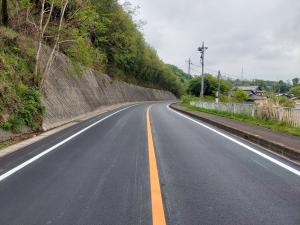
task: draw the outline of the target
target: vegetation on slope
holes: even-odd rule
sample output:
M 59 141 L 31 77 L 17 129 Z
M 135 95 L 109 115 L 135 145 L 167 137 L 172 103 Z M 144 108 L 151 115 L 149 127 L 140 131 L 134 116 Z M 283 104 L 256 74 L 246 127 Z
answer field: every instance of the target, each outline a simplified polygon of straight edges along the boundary
M 18 132 L 24 124 L 36 130 L 40 127 L 43 111 L 40 100 L 40 94 L 43 90 L 44 81 L 48 75 L 50 66 L 55 56 L 55 51 L 59 51 L 67 55 L 80 74 L 84 68 L 91 68 L 97 71 L 106 73 L 114 78 L 119 79 L 142 86 L 170 91 L 179 97 L 184 91 L 181 74 L 177 74 L 174 69 L 161 60 L 154 49 L 146 43 L 140 29 L 140 23 L 132 19 L 135 11 L 127 2 L 126 7 L 119 4 L 117 0 L 12 0 L 3 8 L 2 6 L 2 26 L 0 32 L 0 124 L 1 128 Z M 40 69 L 40 48 L 43 44 L 49 46 L 52 52 L 47 63 Z
M 34 130 L 39 129 L 42 118 L 42 114 L 44 110 L 41 105 L 39 93 L 33 82 L 33 66 L 30 57 L 23 54 L 17 43 L 17 33 L 10 29 L 1 27 L 0 32 L 0 127 L 6 130 L 12 130 L 16 132 L 20 131 L 21 127 L 25 124 Z
M 186 83 L 187 82 L 193 78 L 192 76 L 186 73 L 182 70 L 176 66 L 174 65 L 170 65 L 170 64 L 168 65 L 169 67 L 176 76 L 179 77 L 182 83 Z

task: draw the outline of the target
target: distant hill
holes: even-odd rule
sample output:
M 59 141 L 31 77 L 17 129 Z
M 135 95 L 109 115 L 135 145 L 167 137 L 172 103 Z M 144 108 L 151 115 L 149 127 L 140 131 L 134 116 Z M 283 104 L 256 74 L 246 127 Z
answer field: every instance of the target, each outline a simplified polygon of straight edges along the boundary
M 185 83 L 191 79 L 192 79 L 192 76 L 186 73 L 182 70 L 176 66 L 174 65 L 168 64 L 168 66 L 172 71 L 174 74 L 180 78 L 181 82 Z

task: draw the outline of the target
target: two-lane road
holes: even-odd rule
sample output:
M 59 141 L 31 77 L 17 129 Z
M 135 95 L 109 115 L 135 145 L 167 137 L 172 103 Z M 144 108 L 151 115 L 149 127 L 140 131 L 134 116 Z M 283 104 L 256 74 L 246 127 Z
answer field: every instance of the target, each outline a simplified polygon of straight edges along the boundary
M 141 104 L 103 115 L 61 132 L 0 160 L 0 225 L 64 224 L 77 225 L 119 225 L 176 224 L 196 225 L 201 224 L 271 224 L 296 225 L 300 224 L 300 184 L 299 167 L 275 156 L 257 146 L 218 130 L 208 128 L 169 109 L 167 103 Z

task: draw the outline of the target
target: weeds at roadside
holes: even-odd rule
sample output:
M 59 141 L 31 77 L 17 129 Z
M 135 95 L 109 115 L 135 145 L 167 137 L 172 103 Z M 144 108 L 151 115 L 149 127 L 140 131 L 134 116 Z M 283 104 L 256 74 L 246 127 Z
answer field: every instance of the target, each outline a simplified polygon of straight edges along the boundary
M 227 118 L 244 122 L 250 124 L 259 126 L 276 131 L 285 133 L 296 136 L 300 136 L 300 127 L 293 127 L 286 123 L 275 121 L 257 118 L 254 118 L 250 116 L 242 114 L 235 114 L 227 112 L 223 112 L 215 110 L 211 110 L 200 108 L 193 106 L 186 102 L 182 102 L 182 106 L 184 106 L 190 110 L 202 112 L 211 114 Z

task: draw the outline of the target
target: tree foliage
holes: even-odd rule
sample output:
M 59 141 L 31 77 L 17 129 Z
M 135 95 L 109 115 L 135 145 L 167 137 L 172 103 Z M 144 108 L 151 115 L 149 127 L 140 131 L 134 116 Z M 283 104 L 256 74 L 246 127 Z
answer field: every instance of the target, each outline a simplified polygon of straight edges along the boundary
M 242 103 L 246 101 L 249 97 L 243 90 L 237 88 L 234 92 L 233 95 L 233 99 L 235 102 Z
M 192 76 L 184 72 L 184 71 L 177 67 L 178 66 L 168 64 L 169 67 L 176 76 L 180 78 L 181 82 L 183 83 L 187 82 L 193 78 Z
M 205 74 L 204 83 L 204 95 L 209 96 L 215 96 L 218 89 L 218 82 L 217 78 L 209 74 Z M 201 86 L 201 78 L 199 77 L 195 77 L 189 81 L 188 89 L 188 93 L 194 96 L 200 96 Z M 228 81 L 221 79 L 220 84 L 220 90 L 221 94 L 227 94 L 231 87 L 231 85 Z
M 290 89 L 290 93 L 294 94 L 296 96 L 294 97 L 300 98 L 300 84 L 299 84 L 295 86 Z
M 263 90 L 268 92 L 281 93 L 287 93 L 289 89 L 291 86 L 287 80 L 286 82 L 282 80 L 278 81 L 262 80 L 261 79 L 247 80 L 234 79 L 234 80 L 229 79 L 228 81 L 234 86 L 258 86 Z
M 32 38 L 40 39 L 42 43 L 47 45 L 68 55 L 71 61 L 75 64 L 79 63 L 85 67 L 89 67 L 101 72 L 104 72 L 117 79 L 121 79 L 136 84 L 148 87 L 172 91 L 175 95 L 180 96 L 184 89 L 181 78 L 176 75 L 173 69 L 164 63 L 158 56 L 155 50 L 145 42 L 143 35 L 140 31 L 140 22 L 136 22 L 133 18 L 136 8 L 127 3 L 124 7 L 115 0 L 19 0 L 12 0 L 18 4 L 18 12 L 11 16 L 17 21 L 26 21 L 26 24 L 20 23 L 19 27 L 15 26 L 18 31 L 30 27 L 37 32 L 31 32 Z M 44 15 L 43 22 L 39 24 L 43 7 L 43 2 L 45 2 Z M 67 1 L 67 6 L 64 13 L 63 6 Z M 60 23 L 61 16 L 63 16 L 63 24 Z M 28 18 L 22 18 L 25 14 Z M 43 27 L 47 27 L 42 33 Z M 38 27 L 42 24 L 42 29 Z
M 299 81 L 299 78 L 293 78 L 292 80 L 293 86 L 294 86 L 298 85 Z

